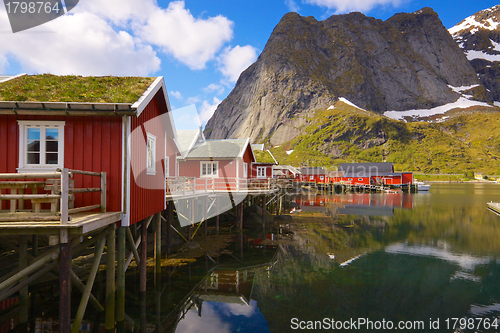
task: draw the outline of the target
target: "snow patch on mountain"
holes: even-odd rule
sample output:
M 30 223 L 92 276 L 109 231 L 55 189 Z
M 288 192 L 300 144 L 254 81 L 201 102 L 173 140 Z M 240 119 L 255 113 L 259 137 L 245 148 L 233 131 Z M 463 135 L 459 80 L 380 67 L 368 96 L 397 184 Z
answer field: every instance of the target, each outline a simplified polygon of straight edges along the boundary
M 473 101 L 461 96 L 457 101 L 429 109 L 412 110 L 404 111 L 388 111 L 384 112 L 384 115 L 390 118 L 397 120 L 404 120 L 404 117 L 410 117 L 415 118 L 432 116 L 438 114 L 443 114 L 446 112 L 455 108 L 466 108 L 474 106 L 481 106 L 492 107 L 488 104 L 483 102 Z

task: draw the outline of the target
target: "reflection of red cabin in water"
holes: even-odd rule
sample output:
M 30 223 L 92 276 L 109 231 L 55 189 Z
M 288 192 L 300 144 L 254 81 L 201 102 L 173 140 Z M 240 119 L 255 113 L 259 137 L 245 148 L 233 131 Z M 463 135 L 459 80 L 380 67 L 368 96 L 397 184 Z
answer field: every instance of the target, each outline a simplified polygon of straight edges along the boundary
M 346 204 L 351 205 L 374 206 L 400 207 L 407 209 L 413 209 L 413 197 L 411 194 L 399 193 L 381 193 L 377 194 L 363 193 L 357 193 L 353 194 L 325 195 L 298 196 L 293 201 L 301 206 L 325 206 L 328 204 Z

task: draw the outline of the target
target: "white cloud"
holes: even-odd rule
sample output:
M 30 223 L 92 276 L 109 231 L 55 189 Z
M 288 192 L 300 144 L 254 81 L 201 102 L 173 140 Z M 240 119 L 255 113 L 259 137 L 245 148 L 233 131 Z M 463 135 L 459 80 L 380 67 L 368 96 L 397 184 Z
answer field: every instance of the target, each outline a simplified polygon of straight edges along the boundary
M 171 91 L 170 94 L 171 95 L 175 97 L 176 99 L 180 100 L 184 99 L 183 98 L 182 94 L 178 91 Z
M 105 75 L 145 75 L 156 72 L 160 66 L 160 60 L 150 45 L 145 44 L 139 39 L 124 31 L 116 31 L 104 20 L 89 12 L 81 12 L 73 14 L 68 14 L 40 26 L 27 31 L 14 34 L 4 34 L 0 48 L 0 59 L 6 56 L 14 58 L 21 66 L 23 71 L 31 73 L 39 73 L 48 72 L 56 74 Z M 0 16 L 0 29 L 11 30 L 5 11 Z
M 297 12 L 301 9 L 300 8 L 294 0 L 285 0 L 285 4 L 290 11 L 293 12 Z
M 227 78 L 229 82 L 234 83 L 236 82 L 241 73 L 257 59 L 257 49 L 249 45 L 244 46 L 242 47 L 238 45 L 233 48 L 227 47 L 219 57 L 219 69 L 223 75 Z
M 202 89 L 206 92 L 209 93 L 214 93 L 214 92 L 218 94 L 219 95 L 223 93 L 225 89 L 222 85 L 212 83 L 208 86 Z
M 189 97 L 186 102 L 186 103 L 190 105 L 191 104 L 195 104 L 201 102 L 201 101 L 200 97 L 196 96 L 192 97 Z
M 377 6 L 390 6 L 397 7 L 406 0 L 304 0 L 304 2 L 309 4 L 316 5 L 328 8 L 329 10 L 333 10 L 336 14 L 349 12 L 354 11 L 368 12 L 372 9 Z
M 137 28 L 138 35 L 149 43 L 159 46 L 167 54 L 171 55 L 179 61 L 185 64 L 192 69 L 203 69 L 208 61 L 214 58 L 226 42 L 232 39 L 233 33 L 232 28 L 234 23 L 225 17 L 221 16 L 211 17 L 207 19 L 202 19 L 194 18 L 188 9 L 185 8 L 184 1 L 177 1 L 169 3 L 168 9 L 163 9 L 159 8 L 151 13 L 145 25 Z
M 201 123 L 205 123 L 211 118 L 217 107 L 221 102 L 222 101 L 215 97 L 213 99 L 213 104 L 205 100 L 202 103 L 202 105 L 200 109 L 200 113 L 199 115 Z
M 159 7 L 156 0 L 83 0 L 68 14 L 40 26 L 15 34 L 4 34 L 0 48 L 0 68 L 4 73 L 9 67 L 8 60 L 12 59 L 21 66 L 22 71 L 30 73 L 50 72 L 56 74 L 109 75 L 151 75 L 160 69 L 160 60 L 153 48 L 158 47 L 163 52 L 193 69 L 203 69 L 208 61 L 213 60 L 227 42 L 232 39 L 234 23 L 222 15 L 206 18 L 195 18 L 185 6 L 184 1 L 171 1 L 166 9 Z M 4 7 L 0 5 L 0 31 L 10 31 L 10 25 Z

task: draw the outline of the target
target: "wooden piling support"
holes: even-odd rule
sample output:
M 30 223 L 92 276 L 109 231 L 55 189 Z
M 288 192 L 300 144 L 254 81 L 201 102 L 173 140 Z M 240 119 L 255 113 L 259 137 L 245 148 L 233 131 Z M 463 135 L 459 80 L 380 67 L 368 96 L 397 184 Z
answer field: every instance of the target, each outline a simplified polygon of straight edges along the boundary
M 172 202 L 168 202 L 167 205 L 167 219 L 166 217 L 167 224 L 166 229 L 167 227 L 166 235 L 167 251 L 167 255 L 171 255 L 171 225 L 173 217 L 173 207 L 174 203 Z
M 116 316 L 117 328 L 123 332 L 125 317 L 125 261 L 126 243 L 126 229 L 130 229 L 127 227 L 120 226 L 122 227 L 118 227 L 117 234 L 117 272 L 116 295 Z
M 140 248 L 141 246 L 140 257 L 140 292 L 146 292 L 147 278 L 146 272 L 147 266 L 147 224 L 146 220 L 143 220 L 141 226 L 141 241 Z
M 79 333 L 81 324 L 85 312 L 95 279 L 97 273 L 104 248 L 105 243 L 105 239 L 103 237 L 98 243 L 95 250 L 94 261 L 88 278 L 85 287 L 81 301 L 76 315 L 71 333 Z
M 70 282 L 71 260 L 71 252 L 70 239 L 65 243 L 60 243 L 59 260 L 59 332 L 70 332 L 71 328 L 71 286 Z
M 29 312 L 29 300 L 28 287 L 26 286 L 20 290 L 19 294 L 20 298 L 20 310 L 19 319 L 21 324 L 24 324 L 28 322 Z M 21 272 L 24 269 L 28 266 L 28 262 L 27 235 L 21 235 L 19 241 L 19 267 Z
M 154 253 L 155 261 L 155 284 L 156 286 L 157 279 L 160 277 L 156 277 L 161 273 L 161 231 L 161 213 L 157 213 L 156 215 L 155 213 L 155 249 Z
M 115 256 L 116 252 L 115 239 L 115 226 L 113 223 L 108 229 L 108 233 L 106 237 L 107 249 L 106 279 L 105 323 L 105 327 L 106 331 L 114 331 L 115 325 L 115 261 L 116 263 Z
M 265 234 L 266 222 L 266 197 L 264 194 L 262 197 L 262 218 L 262 239 L 264 242 L 266 233 Z
M 204 236 L 207 237 L 208 235 L 208 230 L 207 217 L 208 201 L 207 197 L 204 197 L 203 202 L 204 211 L 203 215 L 204 223 Z
M 33 235 L 32 238 L 32 253 L 33 257 L 37 257 L 38 255 L 38 235 Z

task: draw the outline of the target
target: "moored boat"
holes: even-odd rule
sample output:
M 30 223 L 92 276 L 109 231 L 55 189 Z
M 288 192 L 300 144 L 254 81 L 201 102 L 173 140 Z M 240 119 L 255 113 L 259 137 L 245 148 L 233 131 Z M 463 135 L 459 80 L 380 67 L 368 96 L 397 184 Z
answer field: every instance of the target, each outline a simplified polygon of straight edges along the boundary
M 417 186 L 418 191 L 429 191 L 429 190 L 431 186 L 430 184 L 425 184 L 424 182 L 420 181 L 415 181 L 415 183 Z

